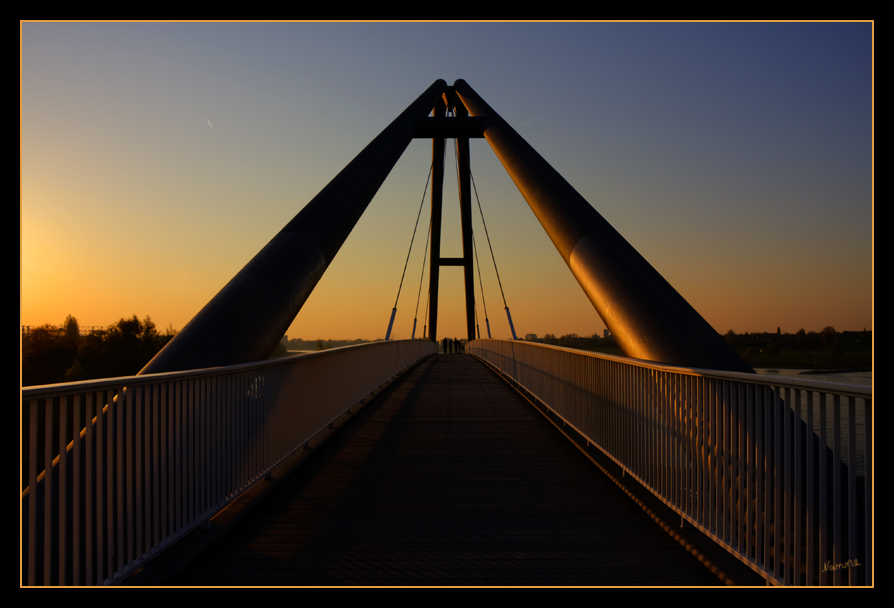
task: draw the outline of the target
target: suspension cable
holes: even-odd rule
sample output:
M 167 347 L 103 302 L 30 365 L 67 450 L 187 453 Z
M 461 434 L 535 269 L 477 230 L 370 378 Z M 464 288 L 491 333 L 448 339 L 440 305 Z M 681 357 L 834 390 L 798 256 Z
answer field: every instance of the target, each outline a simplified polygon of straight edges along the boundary
M 411 252 L 417 229 L 419 220 L 424 203 L 431 177 L 433 172 L 434 160 L 433 160 L 427 179 L 417 215 L 416 223 L 414 229 L 406 260 L 394 305 L 386 334 L 385 340 L 390 340 L 391 333 L 397 310 L 397 306 Z
M 474 309 L 475 325 L 476 331 L 476 335 L 477 339 L 480 339 L 480 330 L 479 317 L 477 311 L 477 303 Z
M 474 178 L 471 174 L 471 169 L 470 171 L 470 175 L 480 214 L 487 239 L 488 244 L 491 254 L 502 297 L 504 303 L 504 307 L 508 307 L 497 267 L 494 254 L 483 214 L 483 212 L 475 183 Z
M 481 291 L 482 303 L 485 315 L 486 325 L 488 334 L 488 338 L 491 338 L 488 314 L 486 308 L 485 294 L 484 293 L 482 275 L 480 269 L 479 257 L 477 254 L 477 246 L 473 233 L 473 249 L 475 257 L 476 265 L 478 271 L 480 288 Z M 477 324 L 477 305 L 476 307 L 476 326 Z M 480 328 L 479 330 L 479 339 L 480 337 Z
M 513 340 L 517 339 L 509 308 L 506 302 L 505 294 L 503 289 L 496 262 L 495 257 L 483 213 L 483 211 L 474 178 L 471 169 L 471 165 L 469 162 L 469 173 L 479 210 L 482 222 L 491 254 L 503 301 L 506 314 Z M 460 154 L 460 150 L 457 146 L 457 154 Z
M 421 296 L 421 289 L 423 282 L 427 257 L 428 248 L 433 220 L 430 220 L 430 224 L 424 249 L 424 256 L 422 266 L 422 271 L 420 278 L 419 289 L 417 295 L 417 302 L 414 314 L 414 319 L 413 332 L 411 337 L 415 337 L 415 332 L 416 322 L 418 318 L 418 308 Z M 427 307 L 426 309 L 426 315 L 427 313 Z
M 418 222 L 421 216 L 421 212 L 424 205 L 426 195 L 433 169 L 433 162 L 430 169 L 417 216 L 417 218 L 412 237 L 401 279 L 394 307 L 396 309 L 397 304 L 402 286 L 413 244 L 418 226 Z
M 426 336 L 428 314 L 431 292 L 430 287 L 427 293 L 427 301 L 424 316 L 423 340 Z

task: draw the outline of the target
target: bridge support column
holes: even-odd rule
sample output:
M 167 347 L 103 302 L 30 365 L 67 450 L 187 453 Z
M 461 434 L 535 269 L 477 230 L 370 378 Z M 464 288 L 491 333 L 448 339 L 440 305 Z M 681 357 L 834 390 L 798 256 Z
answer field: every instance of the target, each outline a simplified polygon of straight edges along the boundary
M 471 177 L 469 157 L 469 138 L 456 136 L 456 156 L 462 236 L 462 249 L 463 253 L 461 258 L 441 258 L 440 253 L 441 227 L 445 140 L 440 137 L 433 137 L 432 213 L 431 257 L 430 268 L 430 334 L 437 341 L 437 323 L 439 270 L 441 266 L 462 266 L 464 274 L 465 302 L 467 329 L 467 339 L 475 340 L 474 266 L 472 232 L 471 193 Z M 458 120 L 462 124 L 468 121 L 468 112 L 448 86 L 444 96 L 444 106 L 436 107 L 435 116 L 439 117 L 449 109 L 453 109 L 453 118 Z
M 430 279 L 429 335 L 433 341 L 438 342 L 437 324 L 438 308 L 440 255 L 441 229 L 444 171 L 445 138 L 436 136 L 432 141 L 432 156 L 433 166 L 432 175 L 431 206 Z M 446 102 L 442 99 L 435 109 L 434 117 L 443 117 L 446 113 Z
M 485 119 L 484 136 L 505 168 L 625 354 L 630 357 L 692 367 L 747 372 L 754 372 L 700 315 L 573 187 L 462 80 L 457 80 L 453 88 L 471 115 Z
M 396 162 L 415 135 L 417 120 L 427 117 L 442 97 L 447 85 L 439 79 L 411 104 L 362 151 L 263 248 L 140 372 L 141 374 L 220 366 L 267 359 L 275 348 Z
M 462 244 L 467 330 L 467 337 L 470 341 L 476 339 L 475 324 L 474 280 L 471 199 L 471 190 L 470 147 L 468 138 L 457 138 L 457 165 L 459 177 L 458 186 L 462 233 Z M 467 109 L 457 102 L 454 112 L 456 116 L 464 117 L 468 115 Z

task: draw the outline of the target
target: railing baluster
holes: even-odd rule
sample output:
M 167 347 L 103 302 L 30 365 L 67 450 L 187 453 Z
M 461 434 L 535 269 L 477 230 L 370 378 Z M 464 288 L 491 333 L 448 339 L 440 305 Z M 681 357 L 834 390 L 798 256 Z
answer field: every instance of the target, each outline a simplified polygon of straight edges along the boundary
M 756 421 L 755 411 L 757 406 L 755 396 L 756 387 L 752 385 L 744 385 L 746 414 L 746 484 L 747 488 L 745 510 L 745 539 L 744 558 L 757 561 L 754 536 L 756 523 L 755 505 L 758 500 L 758 495 L 755 489 L 757 464 L 756 455 L 755 429 Z
M 802 492 L 802 485 L 804 481 L 802 474 L 804 444 L 800 430 L 802 424 L 801 409 L 801 401 L 802 391 L 797 388 L 793 390 L 794 396 L 793 414 L 795 436 L 794 441 L 795 445 L 794 460 L 794 518 L 793 522 L 794 528 L 793 555 L 792 567 L 793 571 L 793 585 L 800 585 L 802 580 L 801 571 L 802 558 L 801 545 L 804 540 L 802 536 L 802 529 L 805 524 L 805 520 L 802 513 L 804 506 L 804 498 Z M 808 426 L 806 430 L 806 437 L 809 442 L 811 432 Z
M 93 391 L 88 391 L 85 397 L 85 446 L 86 450 L 85 469 L 85 585 L 93 585 L 95 579 L 94 568 L 96 563 L 94 554 L 95 550 L 94 539 L 95 535 L 94 516 L 96 514 L 94 485 L 96 482 L 94 474 L 96 457 L 94 446 L 96 439 L 94 431 L 95 426 L 92 422 L 94 418 L 94 407 L 95 395 Z
M 806 569 L 806 585 L 811 586 L 817 584 L 818 571 L 816 566 L 817 562 L 817 528 L 815 502 L 815 479 L 817 464 L 815 460 L 813 446 L 818 437 L 814 429 L 813 405 L 814 395 L 813 391 L 805 391 L 807 412 L 806 429 L 807 443 L 805 447 L 807 451 L 806 482 L 807 533 L 805 553 Z M 818 445 L 822 448 L 821 440 Z
M 120 436 L 123 450 L 123 465 L 119 471 L 119 478 L 123 478 L 121 482 L 122 488 L 119 492 L 119 496 L 123 496 L 123 502 L 119 507 L 119 516 L 121 520 L 119 527 L 123 532 L 119 542 L 119 561 L 116 572 L 123 571 L 125 564 L 132 563 L 132 553 L 134 546 L 134 503 L 133 499 L 134 467 L 133 420 L 134 387 L 125 390 L 122 416 L 124 420 L 124 434 Z
M 732 467 L 731 459 L 732 445 L 730 433 L 731 425 L 731 409 L 729 381 L 722 381 L 722 442 L 723 446 L 722 481 L 721 492 L 722 496 L 721 509 L 722 524 L 721 529 L 721 538 L 727 543 L 731 543 L 730 524 L 729 514 L 732 510 L 731 503 L 731 485 L 730 474 Z
M 769 385 L 768 390 L 770 413 L 770 431 L 772 435 L 771 444 L 769 448 L 771 456 L 772 492 L 772 499 L 769 504 L 770 512 L 772 516 L 772 526 L 767 529 L 771 536 L 768 540 L 771 548 L 772 572 L 776 579 L 782 580 L 781 539 L 783 529 L 781 508 L 782 482 L 783 475 L 782 438 L 783 429 L 781 413 L 781 401 L 778 387 Z
M 160 416 L 162 407 L 161 394 L 156 383 L 152 388 L 152 439 L 151 443 L 152 457 L 152 474 L 151 478 L 152 488 L 152 528 L 146 543 L 147 549 L 161 543 L 161 485 L 162 465 L 160 449 L 161 445 L 161 420 Z
M 67 500 L 69 493 L 67 482 L 68 459 L 67 450 L 68 437 L 67 420 L 68 395 L 61 395 L 59 403 L 59 435 L 56 447 L 59 453 L 59 461 L 58 472 L 59 476 L 58 521 L 58 536 L 57 563 L 58 573 L 56 579 L 56 585 L 71 584 L 66 580 L 67 558 L 67 531 L 66 520 L 68 515 Z
M 833 397 L 833 414 L 832 418 L 833 434 L 833 455 L 831 465 L 833 469 L 833 477 L 832 498 L 833 502 L 832 515 L 832 536 L 833 562 L 836 566 L 833 575 L 833 585 L 841 586 L 841 569 L 838 565 L 843 564 L 842 551 L 841 524 L 841 453 L 840 418 L 840 396 L 836 394 Z
M 710 509 L 710 529 L 713 535 L 719 538 L 721 533 L 720 498 L 720 469 L 722 446 L 720 438 L 721 386 L 721 380 L 714 378 L 709 378 L 710 392 L 710 428 L 709 432 L 710 442 L 710 472 L 708 481 L 709 485 Z
M 747 432 L 746 419 L 745 385 L 737 382 L 735 388 L 737 407 L 737 455 L 738 465 L 736 490 L 737 496 L 736 528 L 737 542 L 737 550 L 741 553 L 746 553 L 746 538 L 748 534 L 746 527 L 746 508 L 747 496 L 746 471 L 748 459 L 746 437 Z
M 44 547 L 43 574 L 44 585 L 50 585 L 55 584 L 51 577 L 52 567 L 52 530 L 53 526 L 52 509 L 52 492 L 44 491 L 44 507 L 43 530 Z M 45 468 L 44 487 L 51 488 L 53 483 L 53 468 L 49 465 L 52 461 L 53 431 L 52 421 L 54 417 L 53 398 L 45 400 L 44 407 L 44 453 L 43 464 Z
M 29 550 L 28 559 L 28 571 L 27 585 L 37 585 L 37 565 L 39 556 L 37 531 L 38 527 L 37 516 L 37 494 L 34 490 L 37 486 L 38 464 L 37 460 L 38 448 L 38 426 L 39 407 L 37 399 L 31 399 L 29 406 L 29 482 L 28 486 L 30 491 L 28 507 L 29 513 L 28 546 Z
M 763 536 L 765 512 L 763 502 L 766 465 L 763 441 L 764 399 L 764 386 L 753 386 L 754 394 L 754 463 L 755 463 L 753 476 L 755 489 L 753 506 L 754 526 L 754 561 L 766 570 L 767 565 L 764 550 L 764 540 Z
M 792 584 L 794 551 L 792 545 L 792 455 L 792 443 L 791 392 L 789 388 L 784 388 L 784 399 L 780 407 L 784 420 L 784 438 L 783 442 L 784 458 L 784 477 L 783 481 L 784 501 L 783 507 L 784 531 L 782 546 L 784 552 L 783 559 L 783 579 L 787 585 Z
M 873 452 L 872 439 L 873 435 L 872 428 L 872 398 L 867 396 L 864 400 L 863 416 L 864 456 L 864 539 L 864 549 L 861 561 L 863 565 L 864 579 L 864 585 L 873 585 L 872 571 L 873 559 L 872 508 L 873 503 L 872 498 L 872 468 L 872 458 Z
M 847 499 L 848 527 L 847 531 L 848 545 L 847 555 L 849 564 L 859 560 L 858 556 L 857 533 L 857 479 L 856 452 L 856 419 L 855 396 L 848 396 L 847 410 L 848 414 L 848 449 L 847 470 L 848 474 L 847 483 Z M 858 585 L 857 565 L 853 565 L 848 568 L 848 585 Z
M 81 509 L 80 501 L 82 496 L 80 478 L 80 473 L 84 468 L 83 462 L 82 443 L 79 439 L 80 430 L 82 426 L 82 418 L 81 393 L 76 393 L 73 398 L 71 435 L 74 439 L 73 444 L 72 477 L 73 481 L 72 494 L 72 572 L 72 585 L 81 585 L 81 565 L 83 558 L 81 552 L 81 519 L 86 511 Z M 89 418 L 87 418 L 86 426 L 89 426 Z
M 135 453 L 135 504 L 134 553 L 131 564 L 135 564 L 145 552 L 144 543 L 147 530 L 146 519 L 149 514 L 149 509 L 146 503 L 148 499 L 148 491 L 147 478 L 149 473 L 148 462 L 148 431 L 147 416 L 150 405 L 147 401 L 148 386 L 136 386 L 134 417 L 135 425 L 135 438 L 136 442 Z
M 820 432 L 819 455 L 819 545 L 820 585 L 827 585 L 829 581 L 829 576 L 826 569 L 829 543 L 827 522 L 827 483 L 828 475 L 826 446 L 827 448 L 826 406 L 824 393 L 818 393 L 819 399 Z
M 762 562 L 768 573 L 774 574 L 773 562 L 771 554 L 773 549 L 773 540 L 771 536 L 772 527 L 771 523 L 774 475 L 774 463 L 772 451 L 773 441 L 773 435 L 772 431 L 774 407 L 772 390 L 771 386 L 763 386 L 762 406 L 764 426 L 763 431 L 764 442 L 762 448 L 762 467 L 763 471 L 762 480 L 764 502 L 762 507 L 763 511 L 763 532 L 762 536 L 763 556 Z
M 730 447 L 731 455 L 730 478 L 730 511 L 729 515 L 730 529 L 730 546 L 739 550 L 741 540 L 739 524 L 740 520 L 739 513 L 741 506 L 742 496 L 740 492 L 742 459 L 741 422 L 740 417 L 743 411 L 742 405 L 739 396 L 739 387 L 737 382 L 731 381 L 729 385 L 730 413 Z
M 113 407 L 110 402 L 109 409 L 115 408 L 115 423 L 110 429 L 113 433 L 113 448 L 115 452 L 114 465 L 114 478 L 112 491 L 113 497 L 113 524 L 111 529 L 114 540 L 112 544 L 112 559 L 110 563 L 110 571 L 107 575 L 107 580 L 112 581 L 117 573 L 122 569 L 124 557 L 126 553 L 127 522 L 126 511 L 127 506 L 126 491 L 127 478 L 126 469 L 126 455 L 128 447 L 125 435 L 126 407 L 126 400 L 130 395 L 130 391 L 120 387 L 116 393 Z

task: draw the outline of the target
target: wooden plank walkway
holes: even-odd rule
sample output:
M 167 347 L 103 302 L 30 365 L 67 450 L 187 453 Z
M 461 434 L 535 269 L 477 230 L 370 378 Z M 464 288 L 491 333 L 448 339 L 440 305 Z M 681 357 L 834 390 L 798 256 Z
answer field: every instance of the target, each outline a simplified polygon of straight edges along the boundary
M 393 385 L 287 479 L 268 498 L 169 584 L 178 585 L 722 585 L 721 581 L 650 518 L 543 417 L 477 359 L 467 355 L 438 355 L 425 360 Z

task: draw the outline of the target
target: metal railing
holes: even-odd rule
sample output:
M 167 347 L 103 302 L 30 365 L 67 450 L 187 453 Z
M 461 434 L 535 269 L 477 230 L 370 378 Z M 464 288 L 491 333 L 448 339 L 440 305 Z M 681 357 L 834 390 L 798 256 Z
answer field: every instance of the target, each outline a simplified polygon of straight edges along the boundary
M 28 585 L 97 585 L 114 584 L 215 514 L 380 385 L 425 356 L 438 352 L 435 343 L 426 340 L 405 340 L 367 344 L 231 367 L 42 386 L 22 389 L 22 583 Z
M 775 585 L 871 585 L 872 527 L 871 496 L 872 444 L 872 390 L 868 387 L 676 367 L 570 349 L 516 341 L 478 340 L 471 342 L 467 351 L 484 359 L 579 432 L 676 512 Z

